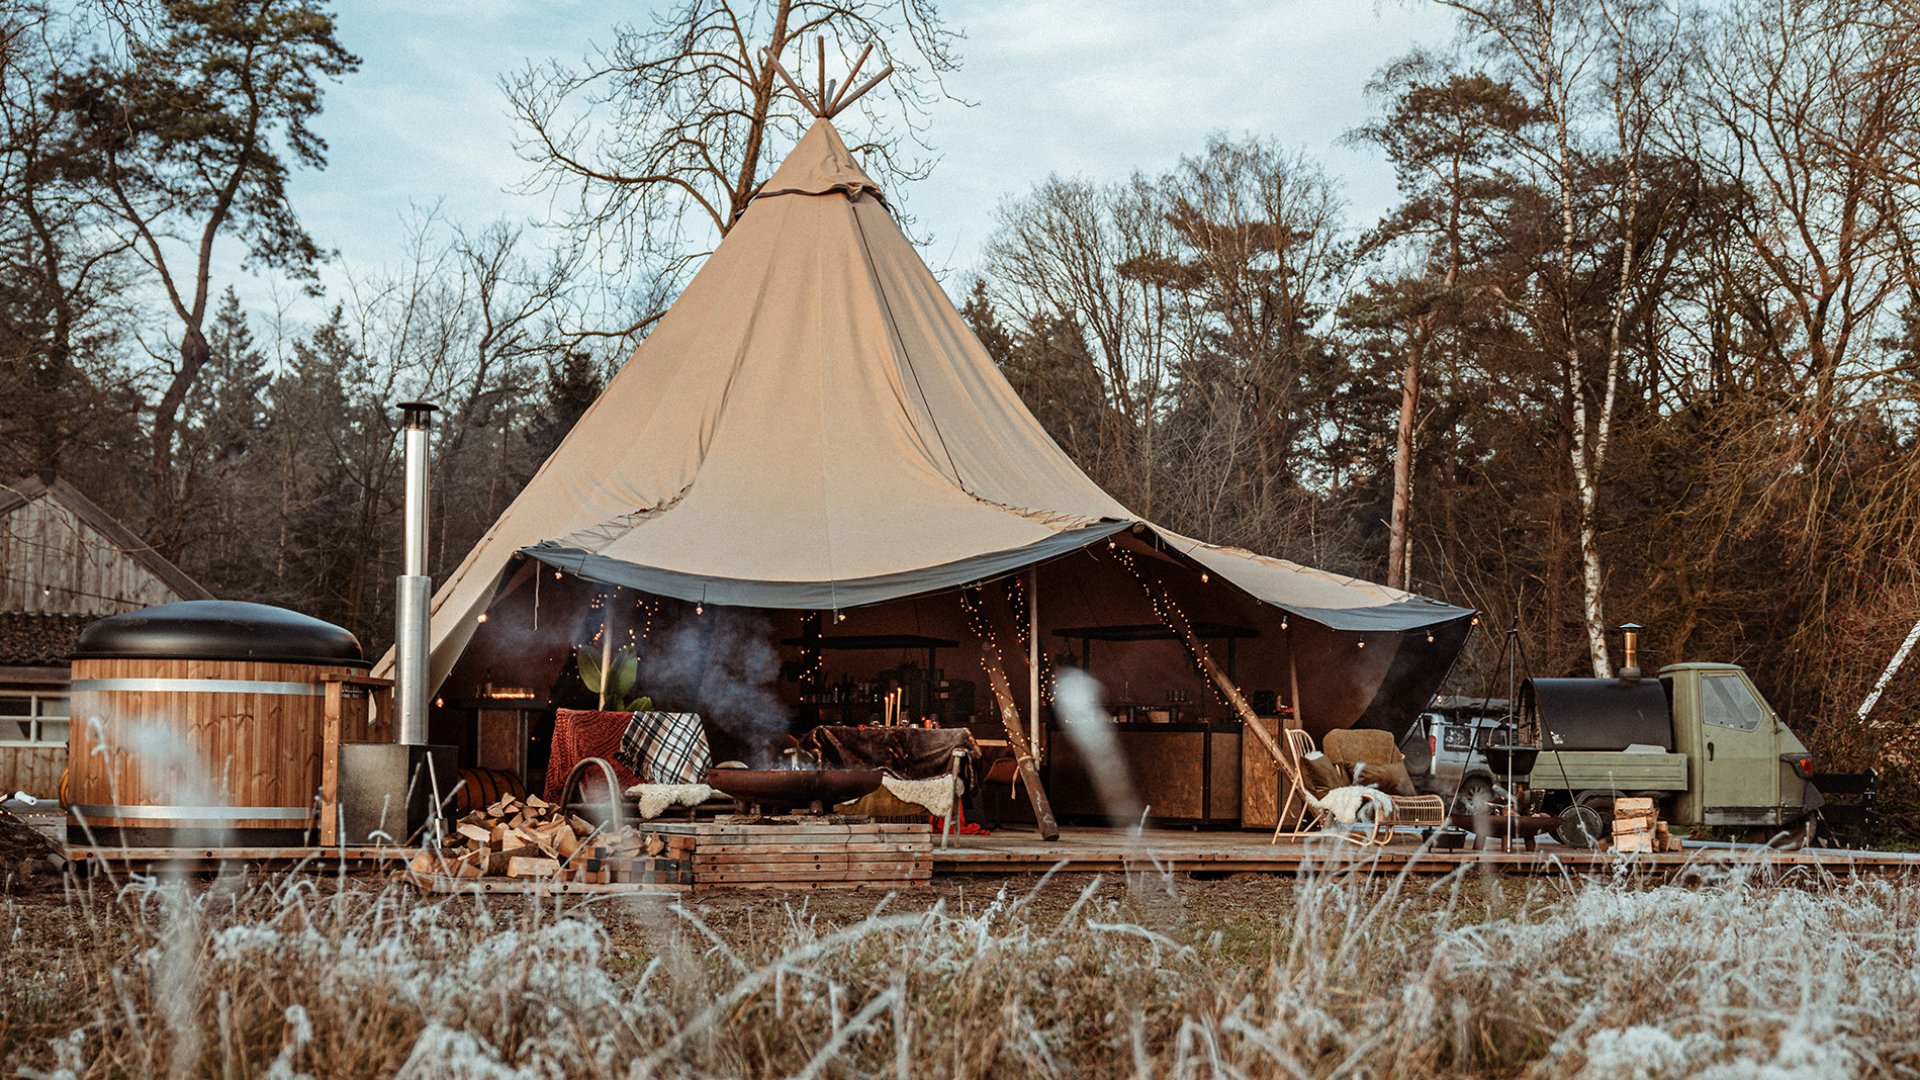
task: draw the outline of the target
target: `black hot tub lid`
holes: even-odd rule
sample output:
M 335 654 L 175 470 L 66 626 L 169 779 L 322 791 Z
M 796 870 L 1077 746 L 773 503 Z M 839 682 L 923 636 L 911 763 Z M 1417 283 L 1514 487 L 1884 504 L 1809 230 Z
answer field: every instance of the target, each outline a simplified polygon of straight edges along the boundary
M 178 659 L 305 663 L 369 667 L 357 638 L 345 628 L 287 609 L 241 601 L 197 600 L 161 605 L 99 619 L 80 635 L 73 654 L 73 659 Z

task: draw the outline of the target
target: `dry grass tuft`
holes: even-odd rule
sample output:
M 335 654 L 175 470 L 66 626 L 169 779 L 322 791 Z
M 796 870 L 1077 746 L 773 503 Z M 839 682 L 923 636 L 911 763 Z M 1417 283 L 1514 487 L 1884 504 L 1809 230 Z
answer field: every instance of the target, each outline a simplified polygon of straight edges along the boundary
M 1442 882 L 1305 880 L 1092 882 L 1057 878 L 971 899 L 947 884 L 937 896 L 854 910 L 850 900 L 719 899 L 682 906 L 424 899 L 404 888 L 296 877 L 192 886 L 146 882 L 10 903 L 0 986 L 0 1057 L 29 1076 L 411 1077 L 1246 1076 L 1835 1076 L 1920 1069 L 1920 1037 L 1907 1018 L 1920 989 L 1920 898 L 1887 881 L 1781 889 L 1736 874 L 1691 886 L 1647 886 L 1629 881 L 1505 882 L 1460 876 Z

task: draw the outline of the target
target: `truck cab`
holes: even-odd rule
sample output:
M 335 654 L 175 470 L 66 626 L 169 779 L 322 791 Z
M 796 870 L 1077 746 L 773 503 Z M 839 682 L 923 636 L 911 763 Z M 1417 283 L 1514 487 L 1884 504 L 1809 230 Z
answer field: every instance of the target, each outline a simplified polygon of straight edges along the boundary
M 1807 782 L 1812 773 L 1812 758 L 1806 747 L 1771 708 L 1741 666 L 1721 663 L 1682 663 L 1663 668 L 1658 675 L 1667 692 L 1674 723 L 1675 748 L 1693 763 L 1696 780 L 1673 800 L 1675 820 L 1721 827 L 1779 827 L 1797 822 L 1819 806 L 1819 793 Z

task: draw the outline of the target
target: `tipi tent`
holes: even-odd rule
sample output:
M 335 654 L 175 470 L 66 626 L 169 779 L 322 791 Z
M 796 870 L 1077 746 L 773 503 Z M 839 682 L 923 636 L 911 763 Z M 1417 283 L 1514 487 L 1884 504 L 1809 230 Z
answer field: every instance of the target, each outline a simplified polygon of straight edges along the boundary
M 1335 630 L 1406 632 L 1456 622 L 1472 613 L 1390 589 L 1179 536 L 1142 521 L 1097 486 L 1055 445 L 1007 383 L 894 221 L 875 182 L 860 169 L 828 119 L 815 122 L 666 315 L 516 500 L 436 593 L 432 613 L 432 669 L 435 685 L 445 679 L 510 568 L 523 555 L 586 580 L 691 602 L 777 609 L 838 610 L 963 586 L 1043 562 L 1128 530 L 1147 534 L 1260 601 Z

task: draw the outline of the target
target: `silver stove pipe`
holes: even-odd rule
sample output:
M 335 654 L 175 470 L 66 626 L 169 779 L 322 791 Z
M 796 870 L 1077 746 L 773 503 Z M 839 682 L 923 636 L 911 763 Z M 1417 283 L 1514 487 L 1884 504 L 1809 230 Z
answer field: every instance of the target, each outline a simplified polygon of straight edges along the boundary
M 397 742 L 407 745 L 425 745 L 428 740 L 430 578 L 427 573 L 431 417 L 437 406 L 423 402 L 402 402 L 405 490 L 403 552 L 403 574 L 397 579 L 395 700 Z

